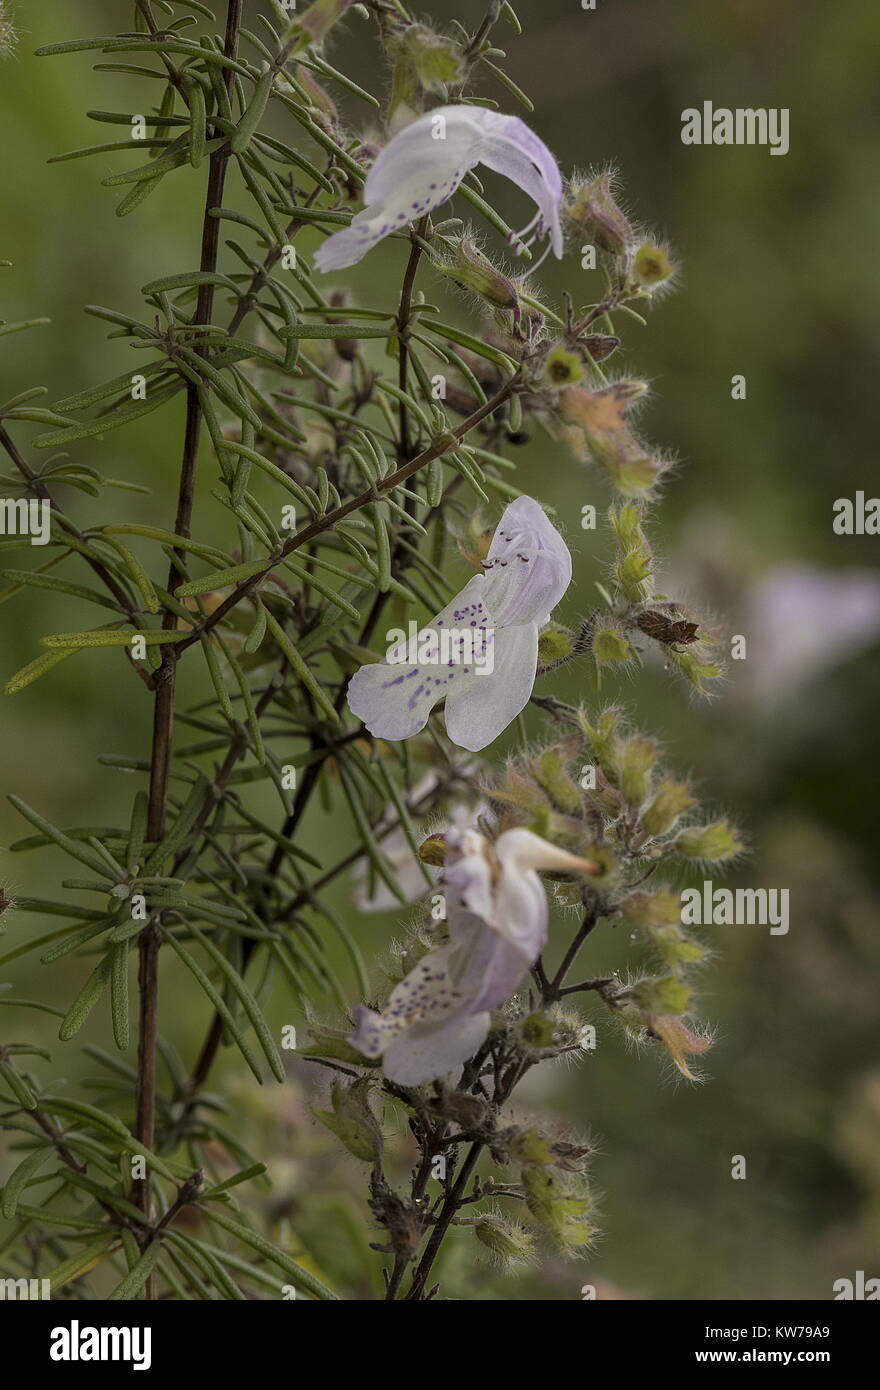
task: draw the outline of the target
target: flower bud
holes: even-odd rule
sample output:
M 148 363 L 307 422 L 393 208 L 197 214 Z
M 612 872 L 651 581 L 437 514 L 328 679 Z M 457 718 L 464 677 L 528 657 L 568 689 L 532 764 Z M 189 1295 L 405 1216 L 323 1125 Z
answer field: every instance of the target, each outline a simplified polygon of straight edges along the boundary
M 494 1214 L 482 1214 L 474 1227 L 475 1233 L 480 1242 L 489 1249 L 498 1262 L 505 1265 L 529 1260 L 533 1257 L 535 1245 L 534 1236 L 523 1227 Z
M 581 1047 L 584 1027 L 582 1020 L 577 1015 L 567 1012 L 557 1004 L 547 1009 L 535 1011 L 520 1021 L 516 1029 L 517 1037 L 525 1050 L 544 1055 L 555 1055 Z M 535 1158 L 526 1158 L 522 1155 L 523 1161 L 536 1162 Z
M 722 667 L 716 663 L 707 660 L 705 646 L 701 643 L 695 646 L 679 649 L 672 645 L 666 649 L 667 660 L 675 666 L 699 694 L 704 695 L 708 693 L 704 682 L 717 679 L 722 673 Z
M 293 18 L 284 37 L 286 43 L 292 44 L 292 52 L 296 53 L 312 44 L 320 44 L 330 30 L 345 13 L 354 0 L 314 0 L 301 19 L 297 17 Z
M 506 1136 L 508 1149 L 511 1159 L 523 1164 L 542 1167 L 552 1165 L 554 1161 L 550 1139 L 534 1128 L 514 1130 Z
M 591 648 L 594 659 L 599 667 L 614 664 L 621 664 L 630 660 L 633 654 L 631 646 L 617 623 L 603 616 L 594 626 L 591 637 Z
M 514 282 L 496 267 L 479 250 L 471 239 L 463 237 L 456 248 L 456 261 L 454 265 L 438 266 L 440 270 L 464 288 L 469 289 L 494 307 L 517 310 L 519 306 L 519 297 Z
M 667 889 L 653 891 L 636 890 L 618 905 L 624 923 L 643 930 L 652 944 L 669 967 L 676 971 L 703 960 L 708 952 L 704 946 L 687 935 L 680 926 L 681 910 L 680 895 Z
M 667 833 L 675 824 L 680 816 L 697 804 L 697 799 L 692 796 L 688 785 L 677 781 L 670 775 L 661 782 L 653 799 L 642 816 L 642 826 L 650 836 L 655 837 Z
M 579 722 L 590 740 L 597 760 L 602 770 L 611 781 L 616 783 L 620 750 L 620 740 L 619 733 L 622 720 L 622 710 L 612 706 L 601 713 L 591 726 L 583 712 L 579 716 Z
M 309 1030 L 313 1043 L 305 1047 L 297 1047 L 296 1052 L 298 1056 L 324 1058 L 354 1064 L 361 1067 L 381 1066 L 380 1059 L 367 1059 L 352 1047 L 347 1038 L 351 1030 L 338 1030 L 312 1023 Z
M 682 832 L 675 841 L 675 849 L 687 858 L 715 862 L 722 862 L 738 855 L 743 850 L 743 843 L 736 830 L 724 819 L 702 827 L 692 827 Z
M 567 629 L 556 623 L 550 623 L 542 629 L 539 635 L 538 650 L 538 663 L 539 669 L 544 669 L 557 664 L 573 654 L 575 645 L 574 635 Z
M 680 1074 L 690 1081 L 698 1079 L 689 1068 L 686 1059 L 687 1055 L 701 1055 L 710 1049 L 713 1038 L 696 1034 L 676 1015 L 664 1015 L 651 1019 L 650 1032 L 663 1045 Z
M 583 813 L 583 800 L 579 788 L 568 772 L 565 759 L 557 746 L 546 750 L 533 760 L 530 765 L 531 771 L 535 780 L 550 797 L 556 807 L 565 814 L 575 816 Z
M 648 390 L 644 382 L 633 380 L 619 381 L 596 392 L 574 384 L 558 394 L 556 410 L 564 435 L 577 457 L 594 462 L 605 468 L 618 490 L 626 496 L 639 497 L 647 495 L 667 465 L 662 459 L 652 454 L 633 432 L 626 418 L 626 411 Z
M 690 992 L 686 984 L 675 976 L 666 976 L 653 979 L 643 980 L 628 991 L 629 996 L 637 1006 L 648 1014 L 657 1015 L 667 1014 L 680 1015 L 687 1011 L 690 1005 Z
M 380 1159 L 384 1147 L 380 1126 L 369 1104 L 370 1078 L 361 1078 L 349 1086 L 334 1081 L 331 1092 L 333 1111 L 315 1111 L 316 1115 L 341 1141 L 354 1156 L 364 1161 L 374 1162 Z
M 658 747 L 655 740 L 642 735 L 636 735 L 626 740 L 622 746 L 619 761 L 619 785 L 625 801 L 630 807 L 639 808 L 646 799 L 651 789 L 652 773 L 659 755 Z
M 332 129 L 338 118 L 337 108 L 330 95 L 320 83 L 316 80 L 312 71 L 301 64 L 297 64 L 295 69 L 297 82 L 307 93 L 316 117 L 323 127 L 329 122 Z M 361 163 L 366 147 L 362 144 L 355 153 L 355 158 Z M 282 78 L 287 89 L 293 96 L 295 89 Z M 378 151 L 378 147 L 373 147 L 372 159 Z M 357 197 L 357 189 L 351 196 Z
M 646 293 L 650 293 L 660 285 L 668 281 L 675 274 L 675 267 L 670 263 L 665 249 L 646 241 L 636 252 L 631 265 L 630 276 L 632 285 Z
M 557 344 L 548 354 L 544 362 L 543 375 L 547 384 L 557 389 L 569 386 L 583 379 L 584 373 L 582 362 L 578 354 L 567 349 L 561 344 Z
M 633 228 L 615 200 L 613 193 L 614 175 L 610 172 L 605 172 L 588 181 L 572 186 L 564 209 L 566 216 L 580 228 L 598 248 L 616 257 L 621 257 L 627 254 L 634 240 Z
M 633 603 L 641 603 L 649 596 L 652 586 L 652 553 L 641 524 L 642 512 L 639 504 L 632 501 L 609 511 L 609 519 L 615 532 L 622 554 L 616 568 L 617 578 L 626 597 Z
M 407 31 L 409 51 L 420 80 L 425 90 L 443 95 L 447 85 L 453 85 L 462 79 L 463 71 L 463 56 L 460 47 L 453 39 L 435 32 L 426 26 L 417 24 L 409 27 Z
M 522 1171 L 521 1180 L 528 1209 L 535 1221 L 545 1229 L 567 1253 L 588 1243 L 596 1233 L 587 1218 L 590 1210 L 589 1198 L 570 1191 L 559 1172 L 544 1167 L 525 1167 Z
M 426 838 L 419 846 L 419 858 L 425 863 L 434 867 L 442 867 L 448 853 L 448 847 L 445 837 L 442 833 L 434 833 Z
M 679 924 L 681 915 L 681 901 L 679 895 L 667 889 L 656 891 L 636 890 L 619 903 L 618 907 L 624 921 L 630 925 L 647 929 Z

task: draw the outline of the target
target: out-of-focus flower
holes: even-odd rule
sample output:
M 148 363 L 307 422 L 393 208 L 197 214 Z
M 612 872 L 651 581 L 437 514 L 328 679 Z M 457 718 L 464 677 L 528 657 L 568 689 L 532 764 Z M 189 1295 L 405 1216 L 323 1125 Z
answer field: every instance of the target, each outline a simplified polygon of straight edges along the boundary
M 445 609 L 420 630 L 439 639 L 442 632 L 484 631 L 486 648 L 492 655 L 492 668 L 461 664 L 453 658 L 443 665 L 426 661 L 406 662 L 396 647 L 389 655 L 393 660 L 365 665 L 352 677 L 348 692 L 349 707 L 375 736 L 396 741 L 410 737 L 423 729 L 434 706 L 445 697 L 447 733 L 455 744 L 475 752 L 493 741 L 523 709 L 531 696 L 537 669 L 539 632 L 570 583 L 572 568 L 569 550 L 536 501 L 522 496 L 505 508 L 484 563 L 485 574 L 475 576 Z
M 753 585 L 748 595 L 745 629 L 749 642 L 749 659 L 745 664 L 750 695 L 759 701 L 783 701 L 799 694 L 805 685 L 824 671 L 847 660 L 880 639 L 880 576 L 871 570 L 856 568 L 833 570 L 804 564 L 791 564 L 772 568 Z
M 563 255 L 560 213 L 563 181 L 552 153 L 521 119 L 480 107 L 453 105 L 435 108 L 399 131 L 379 154 L 368 175 L 364 190 L 365 207 L 348 226 L 331 236 L 316 252 L 315 267 L 324 272 L 353 265 L 384 237 L 443 204 L 455 192 L 466 173 L 480 163 L 507 177 L 532 198 L 539 211 L 516 239 L 519 246 L 527 244 L 522 239 L 533 230 L 536 237 L 548 235 L 556 257 Z
M 491 1011 L 511 996 L 542 950 L 547 934 L 548 909 L 545 891 L 536 871 L 542 869 L 591 873 L 593 864 L 559 849 L 524 829 L 505 831 L 493 845 L 477 832 L 453 830 L 446 835 L 449 847 L 443 873 L 449 941 L 428 952 L 395 988 L 381 1014 L 361 1006 L 351 1044 L 369 1058 L 383 1057 L 384 1074 L 397 1084 L 413 1086 L 448 1074 L 475 1053 L 488 1035 Z

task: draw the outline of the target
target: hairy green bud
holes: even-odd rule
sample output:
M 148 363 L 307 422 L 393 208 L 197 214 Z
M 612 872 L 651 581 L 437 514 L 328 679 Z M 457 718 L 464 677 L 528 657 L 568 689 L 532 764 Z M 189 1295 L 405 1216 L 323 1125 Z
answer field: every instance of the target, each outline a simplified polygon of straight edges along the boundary
M 539 670 L 555 665 L 571 656 L 574 652 L 575 644 L 574 634 L 559 624 L 551 623 L 544 627 L 539 634 L 538 651 L 538 660 Z
M 655 837 L 667 833 L 675 824 L 680 816 L 697 804 L 697 799 L 692 795 L 688 785 L 668 775 L 659 785 L 653 799 L 642 815 L 642 826 L 650 836 Z
M 609 171 L 571 187 L 564 211 L 569 220 L 576 224 L 600 249 L 616 257 L 626 256 L 634 239 L 633 228 L 617 203 L 613 194 L 614 175 Z
M 631 280 L 634 286 L 648 293 L 669 280 L 675 273 L 675 267 L 670 263 L 665 249 L 646 240 L 639 248 L 634 255 L 631 267 Z
M 691 827 L 682 832 L 675 841 L 676 850 L 689 859 L 722 862 L 738 855 L 743 850 L 743 843 L 736 830 L 724 819 L 702 827 Z
M 601 618 L 593 628 L 591 646 L 593 656 L 597 664 L 601 667 L 614 664 L 622 664 L 630 660 L 633 654 L 632 647 L 618 625 L 610 619 Z
M 525 1167 L 522 1172 L 521 1179 L 529 1212 L 537 1223 L 544 1228 L 565 1251 L 570 1252 L 588 1243 L 596 1233 L 588 1218 L 591 1204 L 588 1197 L 570 1191 L 560 1173 L 546 1167 Z
M 456 260 L 454 264 L 437 266 L 439 270 L 464 288 L 471 291 L 496 308 L 518 310 L 519 298 L 514 282 L 494 265 L 476 246 L 470 238 L 462 238 L 456 249 Z
M 653 769 L 659 756 L 658 746 L 654 739 L 641 735 L 634 735 L 622 744 L 619 757 L 619 786 L 625 801 L 630 807 L 640 807 L 650 793 Z
M 508 1265 L 527 1261 L 534 1257 L 535 1243 L 533 1234 L 520 1225 L 506 1221 L 503 1217 L 493 1214 L 483 1214 L 477 1221 L 474 1227 L 477 1238 L 492 1254 L 500 1264 Z
M 583 801 L 580 790 L 568 771 L 566 761 L 558 747 L 553 747 L 546 750 L 531 761 L 530 768 L 533 777 L 551 799 L 555 806 L 565 814 L 575 816 L 583 812 Z
M 369 1078 L 362 1078 L 347 1086 L 335 1080 L 331 1088 L 332 1111 L 315 1110 L 315 1115 L 334 1133 L 354 1156 L 364 1161 L 375 1162 L 380 1158 L 383 1150 L 383 1141 L 380 1127 L 369 1103 L 369 1096 L 372 1083 Z

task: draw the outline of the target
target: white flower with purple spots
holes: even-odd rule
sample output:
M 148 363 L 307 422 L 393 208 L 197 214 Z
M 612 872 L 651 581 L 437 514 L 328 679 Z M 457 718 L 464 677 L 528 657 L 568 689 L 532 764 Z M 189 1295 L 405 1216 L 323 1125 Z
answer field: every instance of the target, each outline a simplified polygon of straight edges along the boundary
M 534 201 L 538 210 L 531 222 L 513 240 L 518 250 L 530 243 L 524 238 L 547 236 L 555 256 L 562 256 L 563 244 L 560 217 L 562 178 L 552 153 L 521 119 L 480 107 L 453 104 L 426 113 L 397 133 L 378 155 L 367 176 L 364 191 L 365 208 L 346 227 L 329 237 L 315 254 L 315 265 L 322 273 L 356 264 L 381 239 L 443 204 L 452 196 L 467 172 L 480 163 L 512 180 Z
M 481 575 L 474 576 L 456 598 L 421 630 L 439 634 L 445 627 L 483 629 L 485 649 L 492 652 L 492 669 L 459 663 L 450 658 L 444 665 L 400 661 L 397 649 L 388 654 L 395 660 L 363 665 L 352 678 L 348 691 L 348 706 L 375 736 L 392 741 L 407 739 L 423 729 L 434 706 L 444 699 L 446 726 L 450 739 L 460 747 L 477 752 L 498 737 L 525 707 L 531 695 L 537 671 L 539 631 L 569 586 L 572 570 L 570 551 L 537 502 L 521 496 L 506 508 L 496 530 Z
M 491 1012 L 511 997 L 540 954 L 547 938 L 548 910 L 546 894 L 537 869 L 591 874 L 598 866 L 555 847 L 523 828 L 503 832 L 493 845 L 476 831 L 447 831 L 448 853 L 443 873 L 449 941 L 429 952 L 395 988 L 381 1014 L 361 1005 L 356 1016 L 356 1030 L 349 1040 L 367 1059 L 383 1058 L 384 1075 L 399 1085 L 414 1086 L 449 1074 L 474 1055 L 488 1036 Z

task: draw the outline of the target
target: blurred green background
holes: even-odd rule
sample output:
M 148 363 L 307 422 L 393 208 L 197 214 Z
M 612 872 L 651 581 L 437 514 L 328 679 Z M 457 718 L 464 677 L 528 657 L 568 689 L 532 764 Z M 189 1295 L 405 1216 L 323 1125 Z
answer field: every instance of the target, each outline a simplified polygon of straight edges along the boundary
M 551 1256 L 546 1270 L 485 1280 L 467 1232 L 454 1234 L 447 1268 L 460 1298 L 573 1299 L 591 1281 L 605 1298 L 827 1298 L 835 1278 L 880 1273 L 880 1030 L 874 739 L 879 697 L 877 537 L 833 534 L 832 501 L 873 489 L 880 210 L 877 188 L 880 9 L 864 0 L 718 0 L 659 5 L 650 0 L 603 0 L 589 13 L 574 0 L 524 0 L 522 39 L 504 31 L 509 71 L 536 103 L 531 122 L 568 170 L 616 164 L 632 216 L 669 239 L 683 270 L 676 294 L 651 313 L 647 329 L 630 324 L 614 369 L 646 376 L 654 388 L 642 432 L 682 460 L 659 506 L 652 535 L 668 587 L 747 637 L 747 660 L 733 663 L 718 699 L 700 704 L 656 665 L 608 690 L 663 741 L 673 766 L 693 774 L 703 795 L 745 827 L 752 852 L 729 882 L 791 889 L 791 933 L 776 938 L 760 927 L 708 928 L 715 959 L 701 977 L 702 1008 L 717 1034 L 702 1087 L 672 1084 L 654 1055 L 630 1053 L 597 1013 L 598 1049 L 581 1067 L 533 1072 L 520 1103 L 593 1131 L 604 1236 L 588 1263 L 573 1265 Z M 84 118 L 86 108 L 133 109 L 128 79 L 92 71 L 93 54 L 35 60 L 36 45 L 125 28 L 132 6 L 104 0 L 48 0 L 16 6 L 21 45 L 0 67 L 4 188 L 0 220 L 3 319 L 50 315 L 54 324 L 1 345 L 0 397 L 42 382 L 53 400 L 126 369 L 128 360 L 81 306 L 92 301 L 136 314 L 140 284 L 196 264 L 202 192 L 196 179 L 169 178 L 131 219 L 114 218 L 118 194 L 98 181 L 122 163 L 112 156 L 47 166 L 50 155 L 115 136 Z M 133 780 L 96 763 L 99 753 L 147 756 L 151 714 L 148 693 L 109 652 L 71 661 L 0 709 L 2 783 L 59 823 L 125 823 Z M 151 485 L 154 497 L 62 495 L 79 524 L 134 518 L 170 527 L 180 450 L 181 405 L 78 451 L 105 473 Z M 607 502 L 605 481 L 539 435 L 521 453 L 520 485 L 554 506 L 575 554 L 575 582 L 557 616 L 572 623 L 588 612 L 610 553 L 605 537 L 578 529 L 582 505 Z M 317 1079 L 303 1068 L 282 1102 L 292 1112 L 272 1130 L 290 1187 L 290 1211 L 320 1255 L 330 1171 L 305 1103 Z M 790 108 L 791 151 L 782 158 L 761 147 L 683 147 L 680 112 L 708 98 L 717 106 Z M 36 655 L 38 635 L 91 621 L 76 600 L 30 592 L 0 610 L 3 679 Z M 208 1013 L 165 960 L 160 1023 L 188 1061 L 199 1045 Z M 28 957 L 3 970 L 19 992 L 67 1004 L 86 970 L 79 960 L 49 970 Z M 364 21 L 354 17 L 329 51 L 335 64 L 375 92 L 386 84 Z M 399 285 L 405 251 L 398 241 L 341 278 L 381 304 Z M 60 857 L 4 856 L 3 880 L 15 890 L 59 897 Z M 399 929 L 399 917 L 358 914 L 345 884 L 335 900 L 368 949 L 381 950 Z M 544 285 L 592 299 L 599 291 L 573 255 L 541 271 Z M 196 533 L 221 541 L 229 535 L 204 467 Z M 311 817 L 304 843 L 346 851 L 348 820 Z M 583 958 L 589 975 L 626 961 L 626 945 L 607 931 Z M 52 1021 L 8 1010 L 5 1038 L 53 1039 Z M 78 1043 L 56 1048 L 50 1075 L 88 1074 Z M 37 928 L 38 918 L 9 919 L 0 954 Z M 476 20 L 481 6 L 436 2 L 425 14 Z M 4 799 L 0 806 L 2 844 L 28 833 Z M 353 1159 L 337 1164 L 332 1181 L 359 1193 L 361 1170 Z M 238 1114 L 247 1140 L 258 1102 L 242 1088 Z M 355 128 L 370 133 L 367 107 L 340 101 Z M 552 688 L 564 699 L 588 695 L 572 675 Z M 517 213 L 516 195 L 493 183 L 501 210 Z M 731 376 L 747 376 L 747 400 L 731 400 Z M 104 1041 L 108 1020 L 99 1017 L 81 1037 Z M 746 1156 L 747 1180 L 731 1180 L 732 1156 Z M 303 1022 L 278 996 L 275 1021 Z M 15 430 L 26 455 L 33 425 Z

